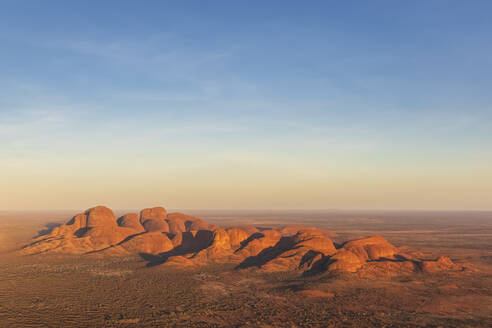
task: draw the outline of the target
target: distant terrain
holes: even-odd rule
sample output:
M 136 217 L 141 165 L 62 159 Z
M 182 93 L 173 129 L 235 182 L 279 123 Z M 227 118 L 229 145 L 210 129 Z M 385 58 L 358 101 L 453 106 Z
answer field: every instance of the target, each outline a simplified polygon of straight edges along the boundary
M 492 323 L 492 213 L 482 212 L 280 211 L 180 211 L 188 214 L 168 214 L 157 208 L 125 217 L 130 211 L 115 211 L 113 216 L 104 208 L 98 208 L 89 224 L 90 210 L 75 220 L 74 212 L 0 212 L 0 325 L 11 327 L 80 326 L 138 327 L 142 326 L 211 327 L 382 327 L 489 327 Z M 182 245 L 187 237 L 191 237 L 187 248 Z M 168 226 L 151 220 L 165 220 Z

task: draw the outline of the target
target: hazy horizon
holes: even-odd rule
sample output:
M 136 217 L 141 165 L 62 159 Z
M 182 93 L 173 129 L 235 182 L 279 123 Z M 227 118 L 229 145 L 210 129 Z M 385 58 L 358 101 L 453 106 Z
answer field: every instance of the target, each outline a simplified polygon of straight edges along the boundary
M 330 214 L 359 214 L 363 215 L 378 214 L 395 214 L 399 213 L 416 214 L 441 214 L 439 213 L 462 214 L 466 213 L 475 214 L 491 214 L 492 210 L 485 209 L 481 210 L 468 210 L 420 209 L 395 209 L 390 208 L 386 209 L 370 208 L 344 208 L 346 209 L 328 208 L 182 208 L 166 207 L 165 204 L 154 204 L 146 206 L 134 208 L 121 208 L 108 206 L 107 204 L 96 204 L 91 206 L 78 208 L 44 208 L 36 209 L 12 208 L 0 209 L 0 213 L 34 213 L 38 212 L 42 213 L 59 212 L 76 214 L 98 206 L 107 206 L 117 214 L 134 212 L 137 213 L 146 208 L 159 207 L 164 207 L 169 212 L 179 212 L 193 214 L 201 212 L 218 213 L 248 213 L 252 214 L 271 213 L 304 213 L 321 214 L 325 213 Z
M 7 0 L 0 3 L 0 149 L 0 209 L 84 209 L 100 204 L 115 208 L 140 208 L 161 205 L 171 208 L 208 209 L 292 209 L 492 211 L 492 39 L 491 2 L 440 1 L 412 3 L 386 1 L 350 3 L 315 1 L 308 4 L 295 1 L 242 3 L 225 1 L 176 3 L 115 1 L 70 3 L 63 1 L 23 2 Z

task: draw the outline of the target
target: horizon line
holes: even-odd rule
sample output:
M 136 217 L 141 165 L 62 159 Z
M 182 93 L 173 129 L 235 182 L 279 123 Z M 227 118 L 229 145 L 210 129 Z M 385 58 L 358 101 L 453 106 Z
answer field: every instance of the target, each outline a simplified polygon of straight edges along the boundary
M 95 205 L 84 209 L 84 210 L 99 206 L 105 206 L 115 211 L 138 211 L 146 208 L 159 207 L 164 207 L 168 212 L 173 211 L 236 211 L 240 212 L 251 211 L 276 211 L 280 212 L 293 211 L 303 212 L 310 211 L 338 212 L 361 212 L 365 211 L 380 212 L 492 212 L 492 209 L 422 209 L 394 208 L 396 209 L 384 208 L 172 208 L 160 205 L 135 208 L 120 208 L 103 205 Z M 22 209 L 18 208 L 8 209 L 4 209 L 0 208 L 0 212 L 35 212 L 64 211 L 80 211 L 80 208 L 73 208 L 29 209 Z

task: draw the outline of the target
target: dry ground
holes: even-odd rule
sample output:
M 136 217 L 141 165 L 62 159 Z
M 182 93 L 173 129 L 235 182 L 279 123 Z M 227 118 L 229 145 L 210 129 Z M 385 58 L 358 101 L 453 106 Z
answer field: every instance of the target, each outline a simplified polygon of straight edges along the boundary
M 188 211 L 211 222 L 227 226 L 252 223 L 263 226 L 271 226 L 300 223 L 319 226 L 337 231 L 336 242 L 377 233 L 384 236 L 395 245 L 407 245 L 429 253 L 447 255 L 456 261 L 470 261 L 479 271 L 470 275 L 424 275 L 420 274 L 372 280 L 362 279 L 350 275 L 335 277 L 326 275 L 304 278 L 295 273 L 265 273 L 254 271 L 239 271 L 228 265 L 210 266 L 191 271 L 184 271 L 158 266 L 149 268 L 142 258 L 110 258 L 43 256 L 20 257 L 10 252 L 25 243 L 48 224 L 65 221 L 74 213 L 62 212 L 23 213 L 5 212 L 0 214 L 0 327 L 298 327 L 492 327 L 492 213 L 467 212 L 461 213 L 425 212 L 223 212 Z

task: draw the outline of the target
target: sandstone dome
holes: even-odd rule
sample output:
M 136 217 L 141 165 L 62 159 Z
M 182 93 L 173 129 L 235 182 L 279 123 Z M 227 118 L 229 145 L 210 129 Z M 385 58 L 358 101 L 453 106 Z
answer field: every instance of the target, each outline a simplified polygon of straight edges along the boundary
M 118 219 L 118 224 L 120 227 L 124 227 L 134 229 L 137 231 L 141 232 L 145 231 L 145 229 L 142 225 L 140 221 L 139 215 L 136 213 L 128 213 Z
M 140 222 L 143 226 L 147 232 L 157 231 L 164 232 L 169 232 L 169 224 L 165 221 L 167 214 L 166 208 L 160 207 L 155 207 L 153 208 L 149 208 L 143 209 L 140 213 Z
M 112 210 L 104 206 L 97 206 L 92 208 L 85 211 L 85 215 L 87 216 L 87 228 L 100 228 L 105 229 L 107 226 L 112 228 L 117 227 L 116 218 Z

